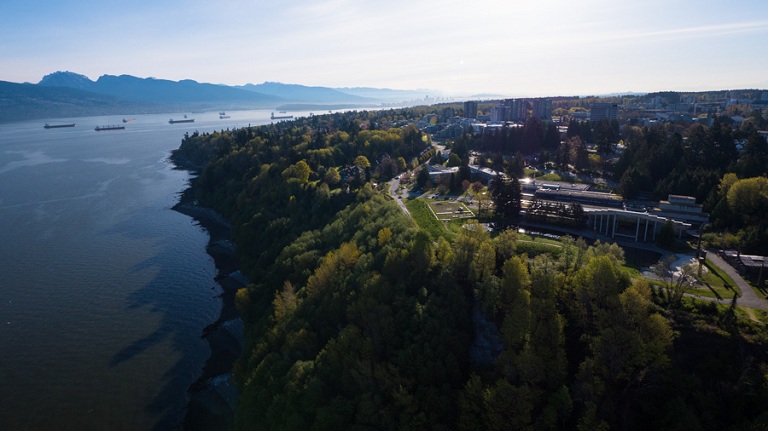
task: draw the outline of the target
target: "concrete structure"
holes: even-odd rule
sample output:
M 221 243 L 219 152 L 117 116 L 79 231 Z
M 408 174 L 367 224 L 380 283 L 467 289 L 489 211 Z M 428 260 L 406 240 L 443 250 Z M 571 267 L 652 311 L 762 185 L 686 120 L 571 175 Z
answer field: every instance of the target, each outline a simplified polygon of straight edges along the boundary
M 613 120 L 618 120 L 618 105 L 614 103 L 594 103 L 591 105 L 590 116 L 590 121 Z
M 473 178 L 476 178 L 482 182 L 486 182 L 494 180 L 500 173 L 489 168 L 484 168 L 479 166 L 473 165 L 469 165 L 470 170 Z
M 545 183 L 536 188 L 534 195 L 537 199 L 550 201 L 569 202 L 577 202 L 583 205 L 589 205 L 599 207 L 623 208 L 624 202 L 620 196 L 609 193 L 591 191 L 572 188 L 561 188 Z
M 508 108 L 507 112 L 507 116 L 506 120 L 517 122 L 521 122 L 525 120 L 527 116 L 527 108 L 528 102 L 524 99 L 509 99 L 504 102 Z
M 521 178 L 520 182 L 523 192 L 533 193 L 540 189 L 582 191 L 586 191 L 590 188 L 590 184 L 580 183 L 573 183 L 558 181 L 546 181 L 529 178 Z
M 638 242 L 655 241 L 656 236 L 667 222 L 671 221 L 676 236 L 681 239 L 685 232 L 693 227 L 698 227 L 708 222 L 709 216 L 701 211 L 701 205 L 696 205 L 694 197 L 675 195 L 670 195 L 667 201 L 661 201 L 660 209 L 638 211 L 629 209 L 622 198 L 611 193 L 595 192 L 579 187 L 573 187 L 552 182 L 544 182 L 533 186 L 524 182 L 523 191 L 529 191 L 533 187 L 535 199 L 572 203 L 577 202 L 583 205 L 586 218 L 586 225 L 597 234 Z
M 756 255 L 745 255 L 733 250 L 724 250 L 719 252 L 724 259 L 737 270 L 740 275 L 745 276 L 759 283 L 763 283 L 768 275 L 768 269 L 766 269 L 766 261 L 768 261 L 768 257 Z
M 508 99 L 491 109 L 490 121 L 509 121 L 521 123 L 531 116 L 541 120 L 551 120 L 552 102 L 551 98 L 535 98 L 529 99 L 522 98 L 518 99 Z
M 709 214 L 702 211 L 702 205 L 696 204 L 694 197 L 677 195 L 668 195 L 668 201 L 659 201 L 659 208 L 652 211 L 656 215 L 677 220 L 694 225 L 702 225 L 709 222 Z
M 672 221 L 675 233 L 680 239 L 686 230 L 691 228 L 690 224 L 670 219 L 646 212 L 637 212 L 616 208 L 583 208 L 587 218 L 587 225 L 592 228 L 598 234 L 606 235 L 612 238 L 620 237 L 638 242 L 655 241 L 657 234 L 668 220 Z
M 429 164 L 426 165 L 431 181 L 436 182 L 448 178 L 453 174 L 457 174 L 460 167 L 447 167 L 440 165 L 433 165 Z
M 551 120 L 552 107 L 552 103 L 551 99 L 547 98 L 537 98 L 531 100 L 532 110 L 532 116 L 538 119 L 543 120 Z
M 508 107 L 503 104 L 499 104 L 499 105 L 492 107 L 490 113 L 490 121 L 497 122 L 503 122 L 507 120 L 509 116 L 508 111 Z
M 477 103 L 476 101 L 466 101 L 463 106 L 464 112 L 464 117 L 467 118 L 476 119 L 477 117 L 478 108 Z

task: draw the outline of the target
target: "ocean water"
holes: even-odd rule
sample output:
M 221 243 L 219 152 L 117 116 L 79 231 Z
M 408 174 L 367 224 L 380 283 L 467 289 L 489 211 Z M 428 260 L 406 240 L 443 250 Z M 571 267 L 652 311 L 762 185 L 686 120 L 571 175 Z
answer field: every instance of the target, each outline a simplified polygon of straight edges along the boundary
M 178 147 L 185 132 L 203 132 L 268 123 L 270 111 L 237 111 L 220 120 L 217 112 L 188 114 L 196 123 L 168 124 L 168 118 L 182 118 L 182 114 L 125 116 L 136 120 L 125 124 L 126 130 L 94 132 L 96 125 L 123 124 L 121 116 L 54 119 L 0 125 L 0 430 L 153 430 L 180 429 L 188 400 L 187 388 L 195 381 L 211 351 L 201 336 L 202 329 L 217 318 L 221 306 L 213 261 L 205 252 L 208 234 L 190 218 L 171 209 L 188 183 L 189 173 L 175 169 L 168 159 L 170 151 Z M 75 128 L 43 129 L 44 122 L 76 122 Z

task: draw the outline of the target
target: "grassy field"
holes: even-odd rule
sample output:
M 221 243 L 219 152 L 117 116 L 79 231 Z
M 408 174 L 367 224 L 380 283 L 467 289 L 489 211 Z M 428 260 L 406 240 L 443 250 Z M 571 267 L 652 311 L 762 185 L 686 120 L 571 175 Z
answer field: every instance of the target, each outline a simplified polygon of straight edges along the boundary
M 532 257 L 543 254 L 548 254 L 556 258 L 558 258 L 562 252 L 562 246 L 556 243 L 551 243 L 540 241 L 518 240 L 516 244 L 516 253 L 521 254 L 525 253 L 529 258 Z
M 687 294 L 703 297 L 725 300 L 729 300 L 733 298 L 734 293 L 741 297 L 741 293 L 733 280 L 726 274 L 710 262 L 706 260 L 705 265 L 706 270 L 702 272 L 700 283 L 695 285 L 687 290 Z M 664 282 L 654 281 L 658 285 L 664 285 Z
M 705 260 L 705 267 L 709 270 L 708 273 L 703 276 L 703 281 L 721 297 L 727 299 L 733 297 L 734 291 L 740 296 L 742 295 L 737 285 L 731 277 L 719 268 L 708 260 Z
M 429 207 L 428 200 L 421 198 L 417 198 L 415 199 L 408 199 L 404 200 L 405 204 L 413 219 L 416 223 L 434 239 L 436 239 L 440 236 L 445 236 L 449 234 L 443 225 L 443 223 L 436 219 Z
M 536 177 L 536 180 L 547 181 L 563 181 L 562 177 L 560 175 L 553 173 L 549 173 Z
M 768 311 L 762 310 L 746 307 L 737 307 L 737 315 L 741 315 L 742 312 L 743 315 L 751 320 L 768 324 Z
M 475 216 L 475 215 L 464 203 L 452 200 L 428 200 L 427 203 L 429 207 L 437 218 L 442 221 L 448 221 L 456 219 L 471 218 Z

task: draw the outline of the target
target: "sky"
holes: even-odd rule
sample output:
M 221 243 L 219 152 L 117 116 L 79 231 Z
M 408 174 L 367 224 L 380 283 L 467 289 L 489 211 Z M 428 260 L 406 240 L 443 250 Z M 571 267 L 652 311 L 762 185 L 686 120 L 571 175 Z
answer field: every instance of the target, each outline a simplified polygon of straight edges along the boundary
M 94 80 L 105 74 L 241 85 L 268 81 L 339 88 L 356 86 L 431 91 L 434 95 L 461 96 L 484 94 L 519 96 L 592 95 L 670 90 L 693 91 L 768 87 L 768 1 L 764 0 L 401 0 L 121 0 L 0 0 L 0 81 L 37 83 L 44 75 L 57 71 L 73 71 Z

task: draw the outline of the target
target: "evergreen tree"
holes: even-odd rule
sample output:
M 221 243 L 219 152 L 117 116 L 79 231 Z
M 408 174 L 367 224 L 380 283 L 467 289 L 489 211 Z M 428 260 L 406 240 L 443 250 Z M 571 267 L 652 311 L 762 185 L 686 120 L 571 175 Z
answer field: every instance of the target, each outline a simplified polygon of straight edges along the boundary
M 519 181 L 514 177 L 509 177 L 502 175 L 497 175 L 493 185 L 492 197 L 494 202 L 496 218 L 500 220 L 505 225 L 518 216 L 521 209 L 521 205 L 522 193 Z
M 429 182 L 430 178 L 429 173 L 426 166 L 422 166 L 419 170 L 416 178 L 415 187 L 416 190 L 420 190 L 424 189 Z

